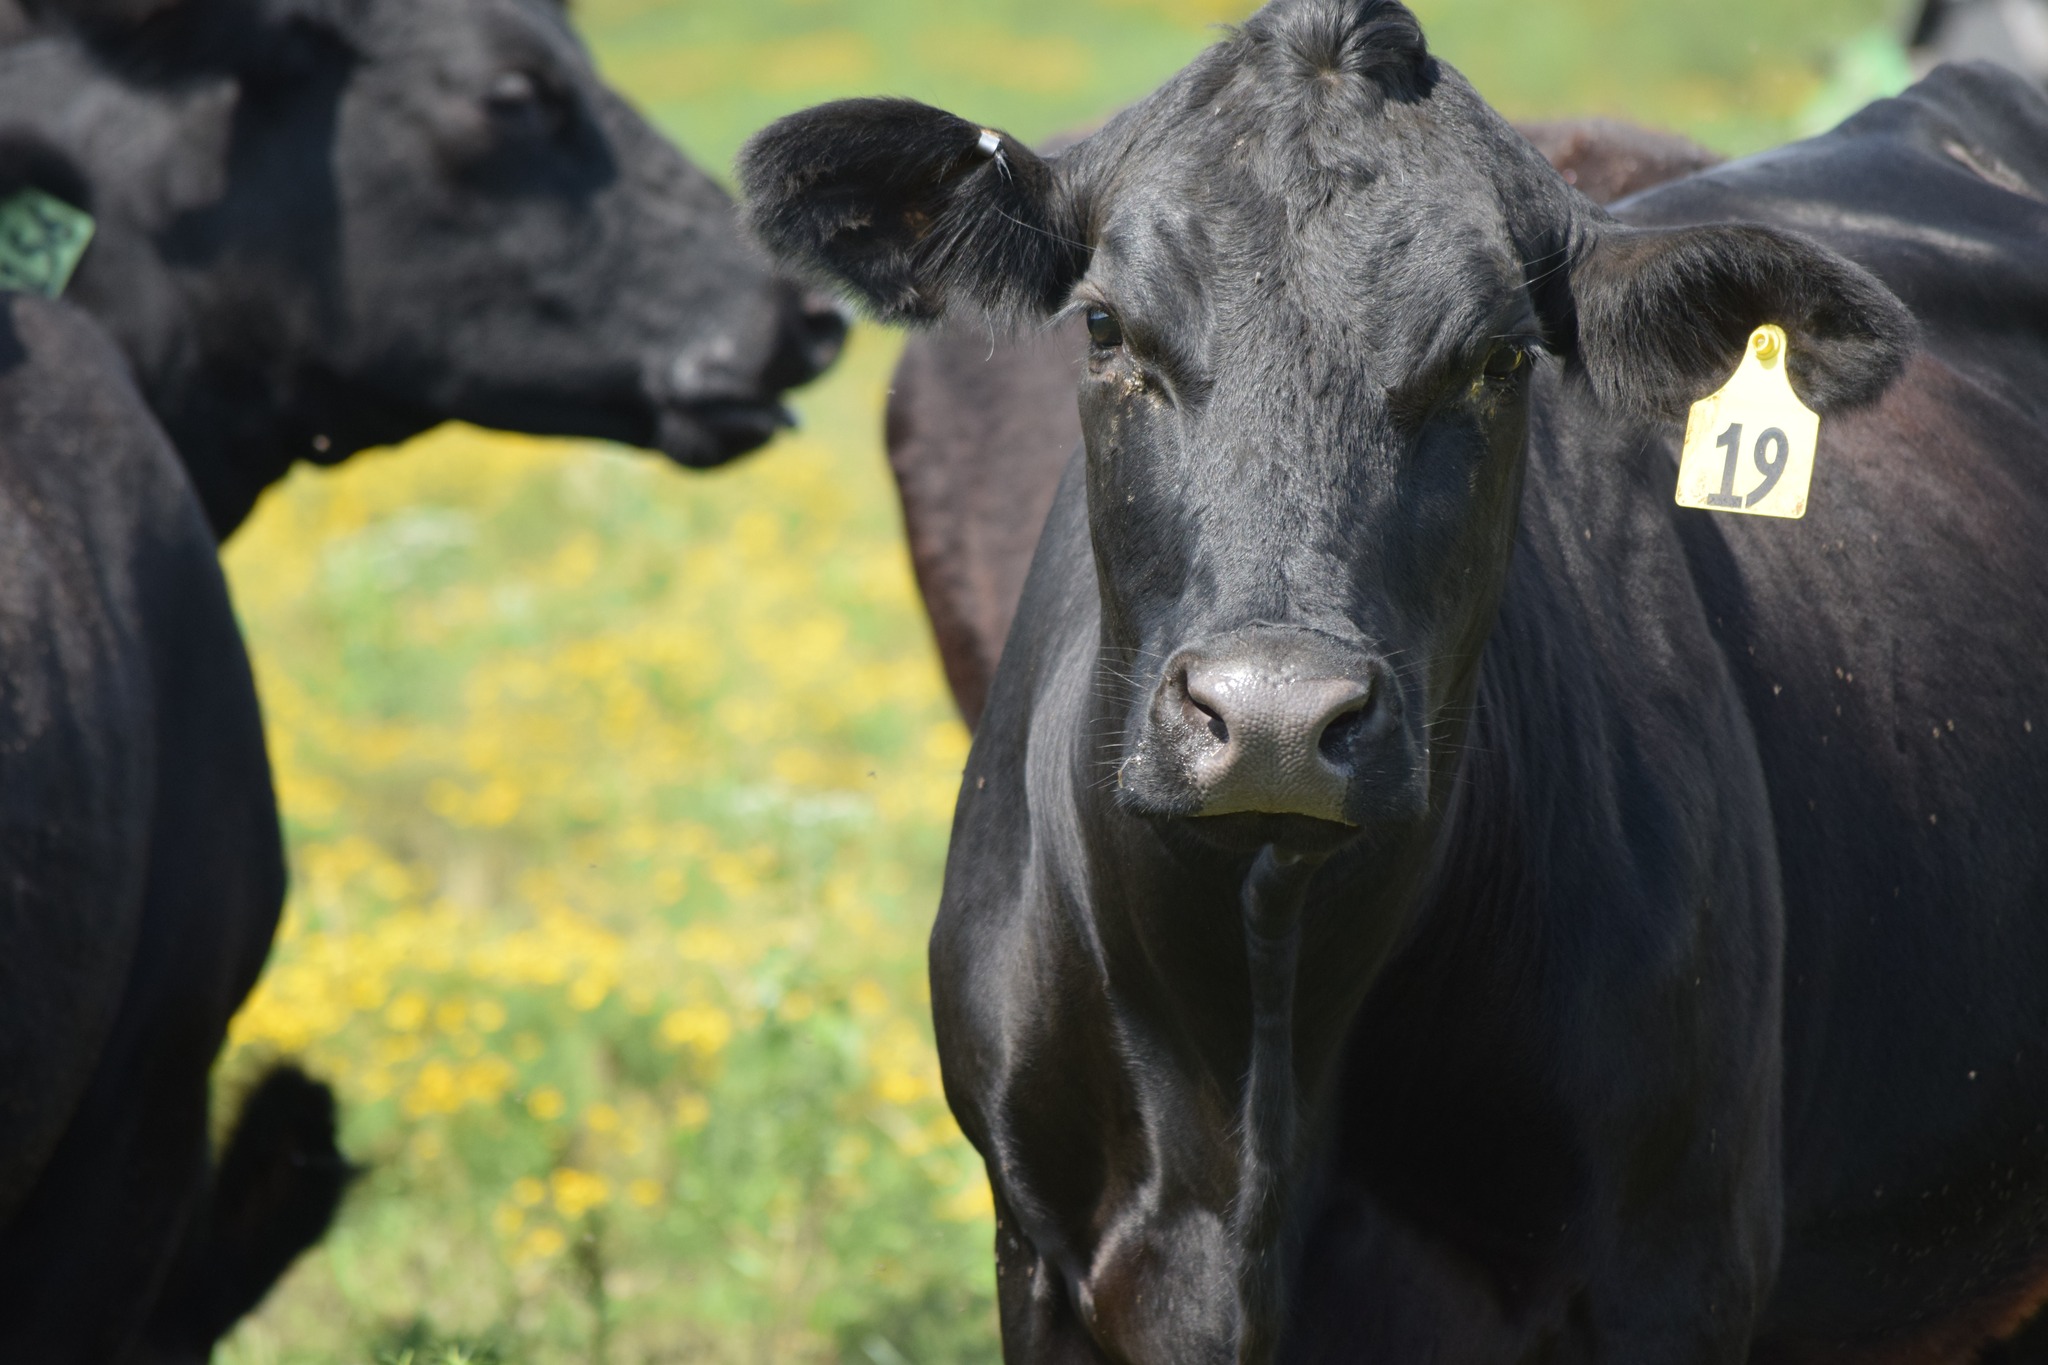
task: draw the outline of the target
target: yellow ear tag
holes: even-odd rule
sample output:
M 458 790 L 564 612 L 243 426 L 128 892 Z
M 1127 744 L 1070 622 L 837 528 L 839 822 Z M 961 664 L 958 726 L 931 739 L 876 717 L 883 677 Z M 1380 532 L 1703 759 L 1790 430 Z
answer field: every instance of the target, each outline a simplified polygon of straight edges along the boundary
M 1768 323 L 1754 330 L 1737 371 L 1720 390 L 1692 405 L 1678 475 L 1676 503 L 1686 507 L 1797 519 L 1805 515 L 1821 420 L 1795 396 L 1786 374 L 1787 339 L 1781 327 Z

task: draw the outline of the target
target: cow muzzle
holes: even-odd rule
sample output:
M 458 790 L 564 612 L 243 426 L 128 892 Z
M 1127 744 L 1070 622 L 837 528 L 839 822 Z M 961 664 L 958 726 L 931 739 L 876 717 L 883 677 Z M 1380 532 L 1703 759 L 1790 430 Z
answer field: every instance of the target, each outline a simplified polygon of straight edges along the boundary
M 1151 748 L 1173 756 L 1184 798 L 1174 804 L 1199 818 L 1242 815 L 1292 816 L 1345 825 L 1360 823 L 1361 783 L 1407 769 L 1401 701 L 1390 666 L 1374 650 L 1320 632 L 1267 627 L 1234 633 L 1176 653 L 1154 691 L 1149 718 Z
M 837 360 L 849 326 L 846 313 L 831 299 L 778 281 L 773 289 L 777 311 L 766 317 L 750 317 L 705 335 L 663 361 L 648 381 L 659 409 L 654 444 L 677 463 L 696 468 L 712 467 L 766 444 L 781 429 L 794 424 L 794 417 L 782 401 L 784 392 L 814 379 Z

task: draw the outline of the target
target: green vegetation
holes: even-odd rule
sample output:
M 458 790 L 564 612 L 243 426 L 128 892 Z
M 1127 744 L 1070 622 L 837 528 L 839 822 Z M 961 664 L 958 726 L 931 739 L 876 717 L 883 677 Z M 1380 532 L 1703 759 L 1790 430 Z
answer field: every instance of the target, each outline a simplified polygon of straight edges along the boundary
M 836 372 L 801 399 L 804 429 L 732 470 L 689 476 L 637 453 L 449 429 L 332 472 L 302 470 L 270 496 L 226 556 L 259 667 L 292 847 L 295 885 L 283 937 L 221 1069 L 227 1099 L 272 1055 L 300 1054 L 342 1090 L 348 1150 L 370 1167 L 335 1232 L 222 1351 L 228 1365 L 730 1361 L 940 1365 L 995 1356 L 987 1194 L 977 1162 L 946 1115 L 930 1050 L 922 953 L 965 736 L 951 714 L 914 594 L 878 440 L 893 337 L 867 329 Z M 1229 0 L 994 0 L 968 7 L 920 0 L 582 0 L 575 12 L 605 68 L 704 163 L 721 169 L 753 127 L 816 99 L 877 90 L 917 95 L 1034 138 L 1087 123 L 1157 83 L 1240 9 Z M 1434 42 L 1509 113 L 1631 115 L 1745 151 L 1899 78 L 1891 0 L 1502 3 L 1497 0 L 1420 0 Z

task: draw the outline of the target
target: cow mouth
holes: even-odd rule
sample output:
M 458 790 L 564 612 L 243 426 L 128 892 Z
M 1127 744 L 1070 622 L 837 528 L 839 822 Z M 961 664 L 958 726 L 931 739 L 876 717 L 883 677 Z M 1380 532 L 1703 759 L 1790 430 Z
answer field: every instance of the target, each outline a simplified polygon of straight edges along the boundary
M 1238 853 L 1252 853 L 1269 845 L 1295 855 L 1327 854 L 1360 835 L 1359 826 L 1305 815 L 1285 813 L 1241 812 L 1222 815 L 1193 817 L 1184 821 L 1188 829 L 1207 843 Z
M 658 415 L 654 446 L 678 465 L 696 469 L 715 467 L 767 444 L 780 430 L 795 426 L 795 417 L 785 405 L 775 400 L 720 399 L 665 405 Z

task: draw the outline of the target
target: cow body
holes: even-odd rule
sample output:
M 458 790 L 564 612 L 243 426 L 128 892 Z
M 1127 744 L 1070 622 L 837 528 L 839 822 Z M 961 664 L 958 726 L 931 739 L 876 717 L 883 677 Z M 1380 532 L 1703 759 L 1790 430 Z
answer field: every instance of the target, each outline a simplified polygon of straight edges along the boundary
M 1425 864 L 1402 869 L 1416 930 L 1365 949 L 1315 935 L 1387 896 L 1377 860 L 1336 858 L 1317 877 L 1306 918 L 1306 1066 L 1333 1069 L 1337 1097 L 1303 1237 L 1294 1359 L 1956 1360 L 2026 1317 L 2048 1272 L 2048 874 L 2043 582 L 2048 518 L 2048 209 L 1940 150 L 1956 136 L 2048 187 L 2041 122 L 2012 127 L 1923 91 L 1821 141 L 1710 174 L 1635 204 L 1631 221 L 1779 221 L 1836 242 L 1920 306 L 1929 345 L 1882 404 L 1825 427 L 1814 510 L 1800 523 L 1714 517 L 1673 507 L 1674 433 L 1601 419 L 1564 387 L 1540 390 L 1513 564 L 1455 777 L 1460 794 Z M 1016 640 L 967 769 L 932 962 L 948 1086 L 1003 1195 L 998 1247 L 1012 1359 L 1080 1359 L 1081 1305 L 1102 1280 L 1134 1279 L 1169 1312 L 1195 1238 L 1151 1219 L 1191 1105 L 1229 1105 L 1245 1043 L 1201 1032 L 1245 1011 L 1232 863 L 1120 815 L 1099 776 L 1098 616 L 1079 480 L 1069 480 L 1038 559 Z
M 858 129 L 912 116 L 893 107 L 822 109 L 764 133 L 746 168 L 764 236 L 897 316 L 1081 301 L 1092 343 L 1080 390 L 1085 447 L 1060 487 L 964 778 L 932 957 L 934 1011 L 949 1102 L 989 1164 L 1006 1356 L 1015 1361 L 1962 1361 L 2027 1318 L 2048 1279 L 2048 854 L 2042 537 L 2048 506 L 2048 104 L 2003 72 L 1952 68 L 1821 138 L 1640 196 L 1615 224 L 1561 201 L 1389 4 L 1280 0 L 1076 162 L 970 170 L 975 131 L 928 118 L 922 147 L 875 171 L 848 159 Z M 1751 326 L 1784 321 L 1800 396 L 1825 415 L 1811 512 L 1799 523 L 1711 516 L 1673 506 L 1678 415 L 1728 375 Z M 1228 191 L 1184 215 L 1177 158 Z M 1525 373 L 1514 336 L 1533 325 L 1563 362 Z M 1285 245 L 1258 256 L 1226 224 L 1234 211 Z M 1325 113 L 1353 73 L 1361 112 Z M 1917 347 L 1883 290 L 1913 306 Z M 1008 234 L 1035 225 L 1073 253 Z M 1504 250 L 1523 271 L 1487 285 Z M 1338 151 L 1290 155 L 1319 133 Z
M 75 309 L 19 295 L 0 295 L 0 626 L 6 641 L 0 673 L 0 910 L 7 951 L 0 955 L 0 1102 L 6 1114 L 0 1150 L 0 1359 L 45 1362 L 116 1362 L 145 1357 L 145 1331 L 194 1230 L 204 1224 L 208 1195 L 208 1075 L 231 1015 L 256 980 L 284 895 L 282 850 L 253 684 L 203 513 L 117 349 Z M 332 1110 L 325 1112 L 326 1156 L 331 1159 Z
M 978 722 L 1060 474 L 1082 437 L 1072 392 L 1086 336 L 1077 318 L 1049 328 L 1000 333 L 979 319 L 961 317 L 909 338 L 892 378 L 886 421 L 886 449 L 900 497 L 912 563 L 950 689 L 970 729 Z M 1517 125 L 1567 181 L 1598 203 L 1606 204 L 1716 164 L 1720 158 L 1686 139 L 1607 120 L 1589 119 Z

